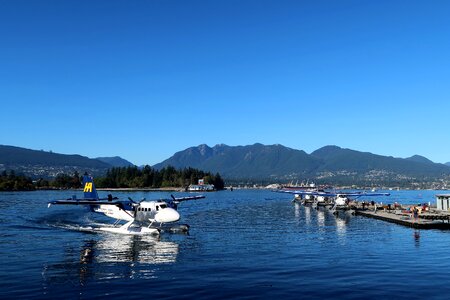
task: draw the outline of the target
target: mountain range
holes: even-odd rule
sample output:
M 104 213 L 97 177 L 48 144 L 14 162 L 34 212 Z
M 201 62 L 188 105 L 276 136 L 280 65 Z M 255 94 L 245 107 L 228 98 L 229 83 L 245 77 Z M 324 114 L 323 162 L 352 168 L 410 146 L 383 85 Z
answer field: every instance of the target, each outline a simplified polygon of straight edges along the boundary
M 425 157 L 417 155 L 407 158 L 396 158 L 332 146 L 325 146 L 309 154 L 302 150 L 298 150 L 279 145 L 265 145 L 257 143 L 252 145 L 242 146 L 231 146 L 220 144 L 213 147 L 204 144 L 179 151 L 169 158 L 152 167 L 159 169 L 170 165 L 176 168 L 190 167 L 219 174 L 227 180 L 279 181 L 304 180 L 313 180 L 319 183 L 342 184 L 367 184 L 408 185 L 419 182 L 448 182 L 450 177 L 450 163 L 444 164 L 435 163 Z M 72 174 L 77 170 L 80 174 L 86 172 L 96 176 L 102 176 L 110 167 L 124 167 L 134 165 L 121 157 L 99 157 L 94 159 L 79 155 L 70 155 L 54 153 L 41 150 L 34 150 L 11 146 L 0 145 L 0 171 L 7 170 L 12 170 L 34 178 L 51 178 L 60 173 Z
M 296 150 L 280 145 L 263 145 L 258 143 L 253 145 L 243 146 L 229 146 L 222 144 L 213 147 L 203 144 L 196 147 L 192 147 L 176 153 L 171 157 L 153 167 L 159 169 L 170 165 L 178 168 L 191 167 L 213 172 L 218 172 L 226 179 L 249 179 L 302 180 L 309 179 L 317 181 L 340 183 L 376 183 L 380 184 L 393 182 L 404 183 L 415 181 L 430 181 L 450 177 L 450 166 L 436 163 L 422 156 L 417 155 L 407 158 L 396 158 L 332 146 L 325 146 L 309 154 L 302 150 Z
M 94 159 L 79 155 L 73 155 L 61 154 L 39 150 L 35 150 L 12 146 L 4 145 L 0 145 L 0 171 L 7 170 L 13 170 L 18 173 L 22 173 L 33 178 L 49 178 L 54 177 L 60 173 L 73 174 L 76 170 L 80 173 L 87 172 L 95 176 L 102 175 L 110 168 L 115 167 L 121 167 L 133 164 L 119 157 L 102 157 Z
M 118 156 L 113 156 L 115 157 L 99 157 L 95 158 L 95 159 L 103 162 L 111 166 L 116 167 L 124 167 L 133 166 L 134 164 Z

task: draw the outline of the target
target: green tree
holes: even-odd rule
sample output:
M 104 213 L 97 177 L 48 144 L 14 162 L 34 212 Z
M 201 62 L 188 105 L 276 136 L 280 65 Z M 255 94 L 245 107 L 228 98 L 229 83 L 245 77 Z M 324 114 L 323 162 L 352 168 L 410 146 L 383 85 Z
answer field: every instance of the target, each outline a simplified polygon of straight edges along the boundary
M 169 166 L 160 170 L 153 169 L 149 166 L 144 166 L 141 170 L 135 166 L 132 167 L 112 168 L 107 171 L 105 177 L 101 178 L 96 178 L 96 185 L 99 187 L 109 188 L 120 187 L 136 187 L 140 188 L 149 187 L 157 188 L 162 187 L 185 187 L 190 184 L 197 184 L 198 179 L 205 178 L 205 182 L 215 185 L 217 189 L 223 189 L 224 184 L 222 179 L 218 173 L 216 175 L 192 168 L 176 169 L 172 166 Z

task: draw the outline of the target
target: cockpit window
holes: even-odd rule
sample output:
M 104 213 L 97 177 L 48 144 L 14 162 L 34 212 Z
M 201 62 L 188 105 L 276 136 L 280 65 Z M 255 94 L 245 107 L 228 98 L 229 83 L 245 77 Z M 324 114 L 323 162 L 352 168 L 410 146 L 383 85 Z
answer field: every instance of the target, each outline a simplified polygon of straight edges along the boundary
M 167 205 L 165 204 L 161 204 L 160 207 L 162 209 L 167 207 Z

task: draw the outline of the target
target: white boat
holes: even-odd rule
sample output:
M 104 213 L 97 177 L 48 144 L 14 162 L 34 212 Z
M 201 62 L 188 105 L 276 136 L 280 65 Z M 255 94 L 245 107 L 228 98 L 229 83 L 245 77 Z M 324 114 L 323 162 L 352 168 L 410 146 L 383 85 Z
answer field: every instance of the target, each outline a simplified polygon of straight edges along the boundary
M 204 184 L 204 179 L 199 179 L 197 184 L 196 185 L 192 184 L 188 186 L 187 191 L 196 192 L 200 192 L 215 191 L 215 188 L 213 184 Z

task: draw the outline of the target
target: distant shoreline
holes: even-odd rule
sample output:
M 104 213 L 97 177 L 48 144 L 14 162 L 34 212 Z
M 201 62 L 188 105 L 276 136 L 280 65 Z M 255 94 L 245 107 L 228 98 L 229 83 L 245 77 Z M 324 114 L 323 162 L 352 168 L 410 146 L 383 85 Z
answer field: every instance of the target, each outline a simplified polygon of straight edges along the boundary
M 184 192 L 185 190 L 184 188 L 174 187 L 165 187 L 163 188 L 95 188 L 99 191 L 150 191 L 159 192 L 163 191 L 172 192 Z M 37 188 L 34 190 L 30 190 L 33 191 L 46 191 L 44 190 L 53 191 L 62 191 L 66 190 L 79 191 L 83 191 L 83 188 L 60 188 L 47 187 L 43 188 Z
M 162 188 L 97 188 L 98 191 L 132 191 L 130 192 L 137 191 L 150 191 L 159 192 L 163 191 L 168 192 L 184 192 L 185 190 L 184 188 L 170 187 L 166 187 Z
M 163 187 L 161 188 L 97 188 L 98 191 L 128 192 L 186 192 L 191 193 L 208 192 L 210 191 L 186 191 L 185 188 L 177 187 Z M 4 190 L 0 191 L 0 192 L 21 192 L 48 191 L 82 191 L 82 188 L 66 188 L 42 187 L 31 190 Z M 433 190 L 437 191 L 442 190 L 448 190 L 446 189 L 424 188 L 417 189 L 409 188 L 389 188 L 384 187 L 376 190 L 390 191 L 407 190 L 419 190 L 426 191 Z M 250 186 L 232 186 L 233 190 L 272 190 L 261 186 L 256 187 Z M 335 187 L 336 190 L 371 190 L 368 188 L 357 188 L 347 187 Z M 224 190 L 230 191 L 230 187 L 226 187 Z

